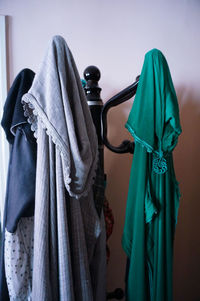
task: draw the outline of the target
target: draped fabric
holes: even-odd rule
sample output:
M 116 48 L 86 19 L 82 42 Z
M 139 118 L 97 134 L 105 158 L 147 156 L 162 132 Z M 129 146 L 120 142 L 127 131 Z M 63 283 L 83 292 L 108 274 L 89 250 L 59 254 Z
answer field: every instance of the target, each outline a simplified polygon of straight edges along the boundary
M 127 281 L 127 300 L 131 301 L 135 300 L 140 301 L 170 301 L 173 299 L 172 292 L 172 272 L 173 250 L 173 242 L 179 204 L 179 190 L 174 171 L 172 152 L 178 141 L 178 136 L 181 132 L 178 104 L 169 69 L 164 55 L 158 49 L 153 49 L 146 54 L 135 98 L 133 104 L 126 126 L 134 138 L 135 146 L 130 178 L 125 221 L 122 243 L 124 249 L 129 259 L 129 269 Z
M 10 145 L 10 157 L 8 169 L 8 173 L 5 202 L 4 219 L 2 240 L 0 262 L 0 300 L 3 301 L 11 300 L 14 295 L 11 289 L 12 284 L 8 285 L 11 281 L 14 282 L 14 280 L 7 271 L 6 266 L 9 267 L 16 278 L 20 269 L 19 266 L 19 262 L 11 266 L 17 257 L 15 250 L 9 237 L 16 237 L 16 242 L 19 238 L 19 230 L 17 231 L 18 225 L 22 219 L 30 218 L 34 214 L 35 192 L 36 158 L 37 149 L 36 140 L 33 136 L 30 125 L 25 118 L 23 107 L 21 103 L 21 99 L 24 93 L 27 93 L 31 86 L 35 75 L 33 71 L 29 69 L 23 69 L 16 77 L 8 93 L 4 108 L 1 124 L 5 132 L 8 141 Z M 15 296 L 19 296 L 18 293 L 20 294 L 24 284 L 20 280 L 15 291 Z M 24 258 L 26 257 L 27 261 L 30 261 L 29 251 L 24 253 Z M 31 286 L 31 277 L 29 277 L 27 286 Z M 31 274 L 31 267 L 29 264 L 28 274 Z M 24 244 L 20 244 L 20 248 L 23 248 Z M 23 270 L 24 260 L 22 265 L 20 264 Z M 13 254 L 13 256 L 9 256 L 8 254 Z
M 23 101 L 25 113 L 35 132 L 38 148 L 37 155 L 35 213 L 33 277 L 33 287 L 32 296 L 33 300 L 47 301 L 68 301 L 79 300 L 84 301 L 105 300 L 105 267 L 106 255 L 104 249 L 104 223 L 103 218 L 98 216 L 94 204 L 92 186 L 94 180 L 98 157 L 98 144 L 95 130 L 75 63 L 72 55 L 66 43 L 62 37 L 56 35 L 50 42 L 47 51 L 38 73 L 29 92 L 23 96 Z M 100 265 L 101 263 L 101 273 L 99 273 Z

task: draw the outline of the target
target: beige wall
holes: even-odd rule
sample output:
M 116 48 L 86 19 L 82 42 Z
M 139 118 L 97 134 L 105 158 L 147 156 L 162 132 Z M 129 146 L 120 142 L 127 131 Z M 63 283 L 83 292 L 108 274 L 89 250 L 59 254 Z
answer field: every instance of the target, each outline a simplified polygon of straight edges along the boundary
M 134 81 L 135 77 L 140 73 L 145 53 L 152 48 L 159 48 L 165 55 L 168 61 L 179 100 L 182 127 L 183 131 L 174 154 L 176 172 L 182 194 L 175 243 L 174 268 L 174 289 L 175 301 L 200 301 L 200 236 L 199 232 L 200 226 L 199 218 L 200 214 L 200 138 L 200 58 L 200 0 L 150 0 L 129 0 L 123 1 L 115 0 L 86 0 L 82 1 L 72 0 L 39 0 L 0 0 L 0 14 L 8 15 L 9 77 L 10 84 L 21 68 L 28 67 L 37 72 L 39 64 L 43 56 L 49 39 L 56 34 L 62 35 L 66 40 L 72 51 L 80 73 L 89 65 L 94 64 L 100 68 L 102 75 L 100 83 L 102 89 L 102 96 L 105 101 L 110 97 Z M 116 155 L 105 149 L 105 168 L 108 180 L 107 189 L 107 195 L 115 216 L 115 227 L 114 232 L 110 240 L 111 256 L 108 273 L 108 287 L 110 291 L 118 286 L 123 287 L 125 264 L 125 256 L 121 247 L 121 238 L 124 219 L 126 200 L 131 162 L 131 155 Z M 115 144 L 120 143 L 123 138 L 130 137 L 124 127 L 133 100 L 130 101 L 112 110 L 109 115 L 109 138 Z

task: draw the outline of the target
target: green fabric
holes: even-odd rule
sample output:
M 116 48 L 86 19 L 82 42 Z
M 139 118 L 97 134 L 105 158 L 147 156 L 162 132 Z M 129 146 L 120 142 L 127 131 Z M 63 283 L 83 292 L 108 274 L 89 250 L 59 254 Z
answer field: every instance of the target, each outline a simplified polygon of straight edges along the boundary
M 178 104 L 169 69 L 164 56 L 159 50 L 153 49 L 146 54 L 135 98 L 126 126 L 135 139 L 135 148 L 131 171 L 124 229 L 122 241 L 122 245 L 130 261 L 127 285 L 127 301 L 172 301 L 172 272 L 173 250 L 173 242 L 179 204 L 179 190 L 174 171 L 173 162 L 172 151 L 177 144 L 178 136 L 181 132 Z

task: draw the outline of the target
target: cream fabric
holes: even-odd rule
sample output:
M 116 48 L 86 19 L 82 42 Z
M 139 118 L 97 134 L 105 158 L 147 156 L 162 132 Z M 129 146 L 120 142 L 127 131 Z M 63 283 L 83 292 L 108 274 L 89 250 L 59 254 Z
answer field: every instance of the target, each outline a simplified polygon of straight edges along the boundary
M 5 268 L 6 280 L 8 288 L 9 293 L 10 301 L 32 301 L 31 293 L 32 295 L 32 276 L 33 254 L 33 233 L 34 217 L 25 217 L 20 219 L 16 231 L 13 233 L 11 233 L 5 229 L 5 241 L 4 256 Z

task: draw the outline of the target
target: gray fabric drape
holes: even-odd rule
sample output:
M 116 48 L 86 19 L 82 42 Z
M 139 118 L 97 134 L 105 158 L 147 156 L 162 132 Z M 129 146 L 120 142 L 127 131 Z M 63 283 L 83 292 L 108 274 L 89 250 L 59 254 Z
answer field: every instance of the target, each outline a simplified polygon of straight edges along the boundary
M 105 233 L 103 217 L 99 218 L 94 205 L 92 186 L 98 159 L 98 144 L 95 130 L 75 63 L 71 53 L 63 37 L 55 36 L 50 43 L 46 55 L 28 93 L 23 96 L 23 101 L 25 113 L 34 130 L 38 145 L 37 156 L 36 190 L 35 207 L 34 238 L 33 282 L 32 295 L 33 301 L 74 301 L 80 301 L 105 300 L 105 282 L 106 256 L 104 248 L 105 240 Z M 101 262 L 101 267 L 96 264 L 97 272 L 94 272 L 95 263 Z

